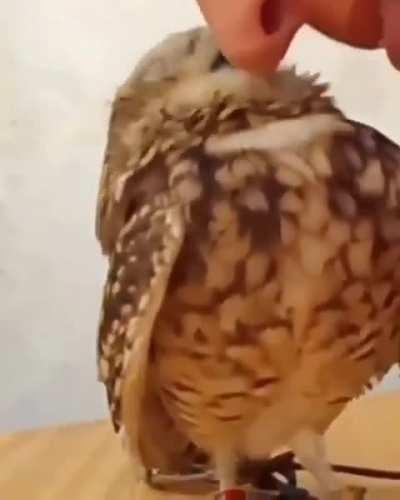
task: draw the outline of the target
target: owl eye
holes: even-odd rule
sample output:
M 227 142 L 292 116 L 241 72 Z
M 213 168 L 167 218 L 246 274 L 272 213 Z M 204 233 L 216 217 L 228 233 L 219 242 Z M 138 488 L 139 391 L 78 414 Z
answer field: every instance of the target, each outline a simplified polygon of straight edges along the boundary
M 216 56 L 211 65 L 210 70 L 212 71 L 216 71 L 222 67 L 226 66 L 230 66 L 230 64 L 229 62 L 222 53 L 222 52 L 219 51 Z

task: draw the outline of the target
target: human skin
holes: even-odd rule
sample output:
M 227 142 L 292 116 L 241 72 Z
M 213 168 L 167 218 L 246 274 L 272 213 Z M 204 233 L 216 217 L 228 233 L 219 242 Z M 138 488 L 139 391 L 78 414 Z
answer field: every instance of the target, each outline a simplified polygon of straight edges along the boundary
M 252 72 L 261 74 L 275 69 L 285 54 L 298 29 L 306 23 L 334 39 L 358 48 L 371 49 L 384 48 L 390 61 L 396 68 L 400 69 L 400 0 L 197 0 L 205 18 L 213 31 L 224 55 L 235 65 Z

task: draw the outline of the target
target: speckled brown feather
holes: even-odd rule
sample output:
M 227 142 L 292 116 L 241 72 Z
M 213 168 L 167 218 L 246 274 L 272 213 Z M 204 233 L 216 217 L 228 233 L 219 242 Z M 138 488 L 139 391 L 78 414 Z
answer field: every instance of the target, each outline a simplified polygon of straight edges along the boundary
M 188 62 L 173 78 L 170 73 L 156 85 L 146 80 L 146 64 L 140 70 L 143 80 L 130 79 L 121 90 L 114 107 L 99 202 L 97 232 L 110 261 L 99 338 L 99 369 L 107 388 L 115 426 L 123 425 L 130 443 L 148 467 L 159 467 L 166 471 L 190 470 L 193 458 L 191 442 L 215 459 L 221 449 L 231 448 L 232 453 L 253 458 L 265 456 L 278 446 L 288 444 L 294 433 L 304 428 L 322 433 L 350 399 L 358 396 L 373 376 L 381 377 L 397 360 L 400 302 L 400 149 L 376 130 L 346 119 L 311 77 L 298 77 L 291 71 L 281 71 L 265 82 L 233 70 L 210 73 L 205 70 L 213 64 L 212 45 L 203 31 L 186 34 Z M 189 62 L 205 44 L 205 55 L 199 68 Z M 170 436 L 162 442 L 162 432 Z

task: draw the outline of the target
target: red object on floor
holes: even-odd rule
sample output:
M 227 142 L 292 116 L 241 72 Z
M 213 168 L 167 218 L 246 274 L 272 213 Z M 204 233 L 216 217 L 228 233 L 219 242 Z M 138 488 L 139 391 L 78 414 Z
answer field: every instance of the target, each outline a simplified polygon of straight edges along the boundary
M 226 490 L 217 494 L 215 498 L 215 500 L 246 500 L 247 496 L 246 491 L 242 489 L 236 488 L 237 489 Z

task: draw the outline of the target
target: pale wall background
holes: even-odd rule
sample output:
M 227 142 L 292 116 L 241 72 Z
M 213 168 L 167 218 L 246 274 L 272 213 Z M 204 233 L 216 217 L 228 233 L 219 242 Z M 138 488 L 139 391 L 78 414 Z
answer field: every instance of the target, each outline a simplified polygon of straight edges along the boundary
M 95 358 L 95 340 L 98 312 L 105 265 L 94 237 L 94 207 L 111 98 L 116 88 L 128 74 L 139 56 L 166 33 L 199 24 L 201 17 L 193 0 L 13 0 L 2 6 L 0 18 L 0 229 L 0 431 L 99 417 L 105 414 L 103 391 L 96 379 Z M 400 77 L 379 53 L 357 53 L 308 30 L 302 30 L 287 59 L 300 61 L 303 69 L 322 72 L 324 78 L 333 82 L 333 89 L 341 106 L 353 117 L 377 126 L 391 137 L 400 141 Z M 393 374 L 387 381 L 387 387 L 395 387 L 396 382 Z

